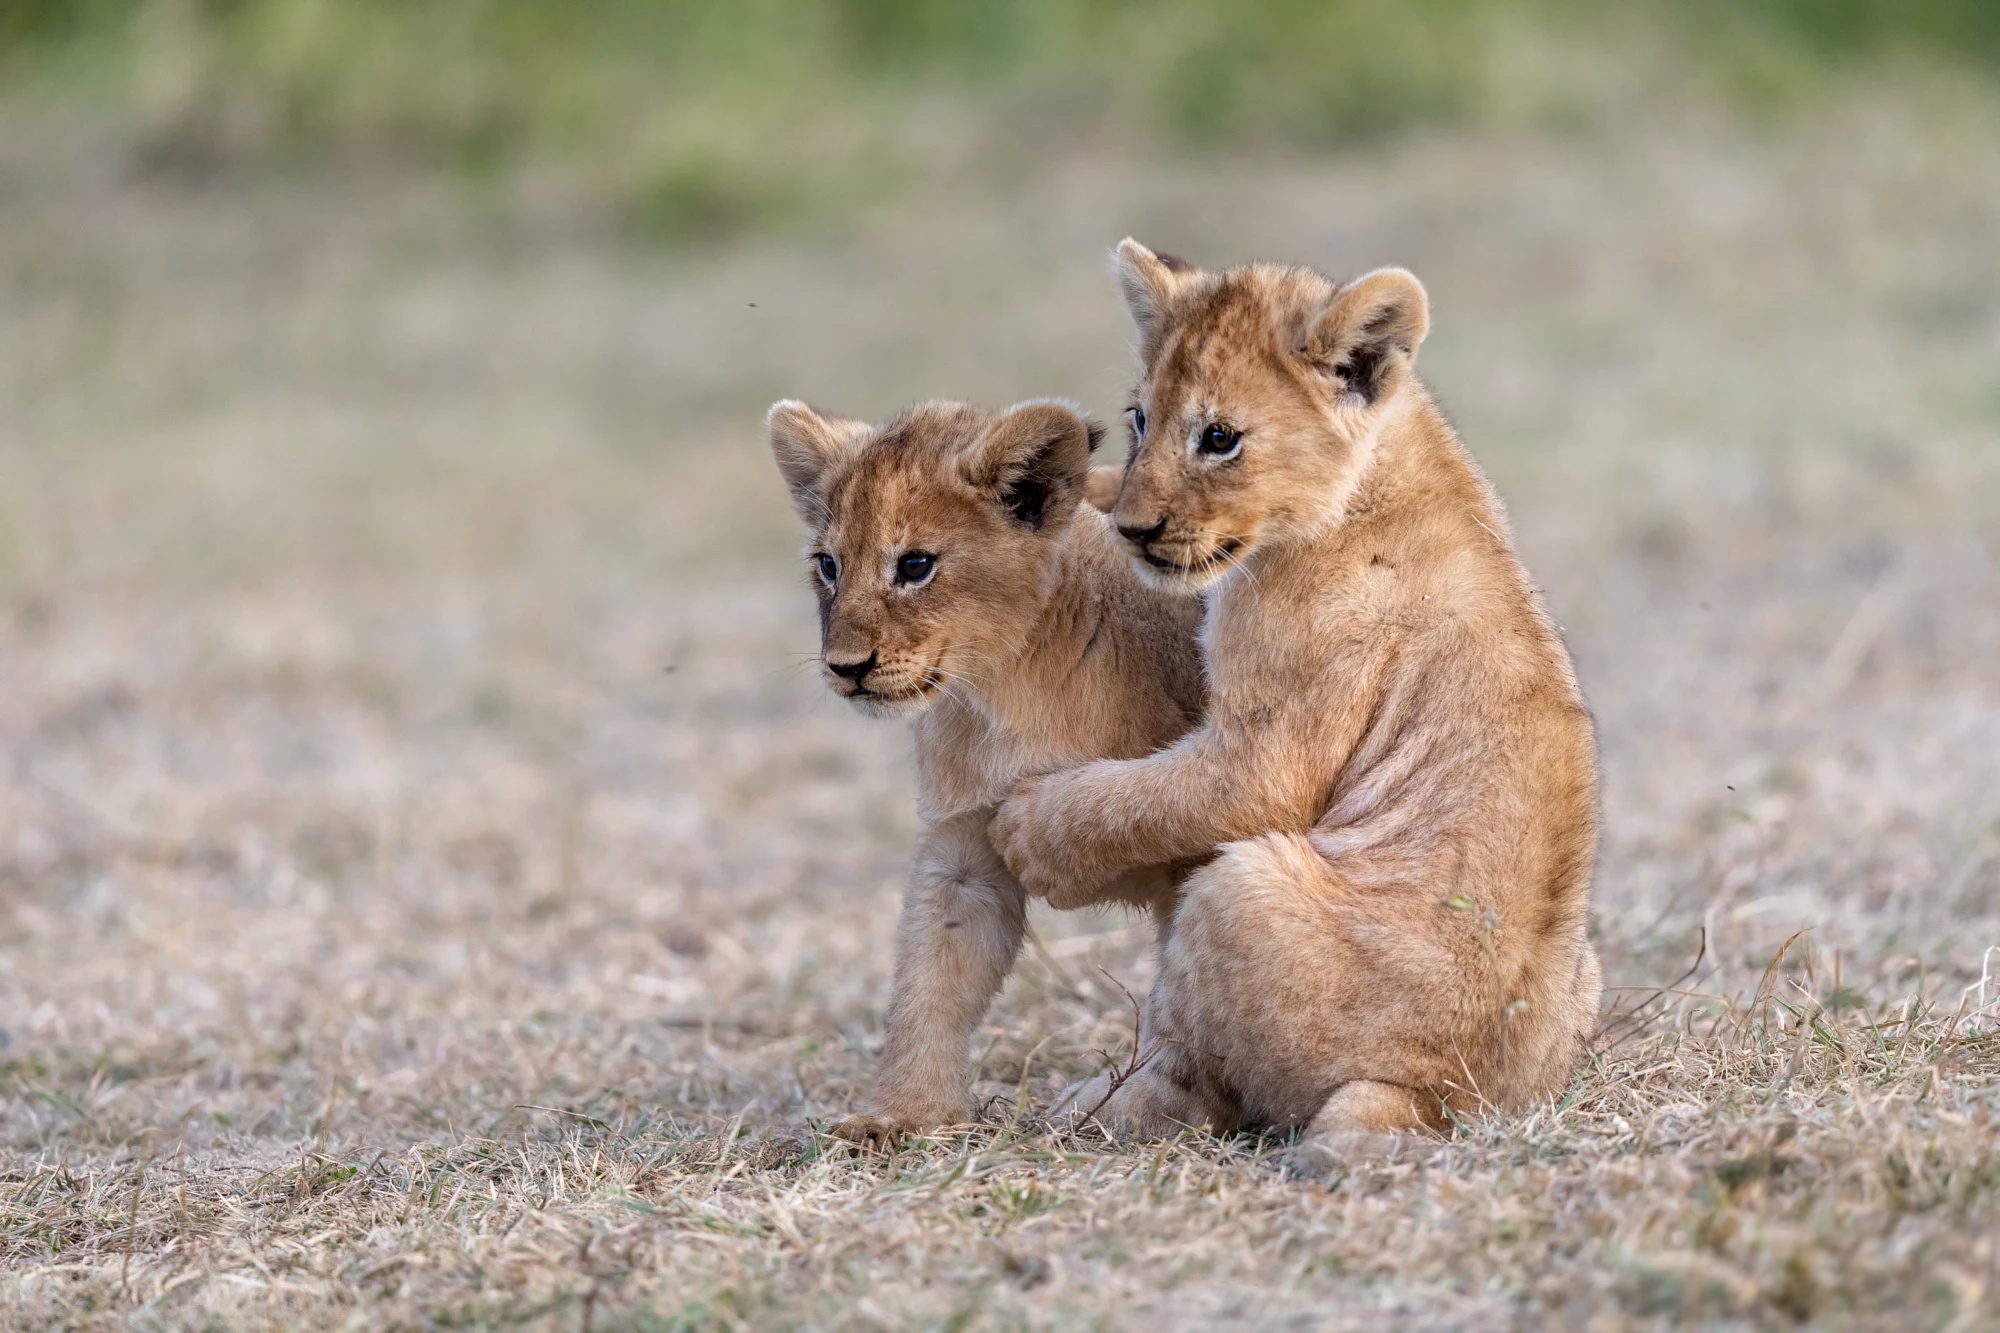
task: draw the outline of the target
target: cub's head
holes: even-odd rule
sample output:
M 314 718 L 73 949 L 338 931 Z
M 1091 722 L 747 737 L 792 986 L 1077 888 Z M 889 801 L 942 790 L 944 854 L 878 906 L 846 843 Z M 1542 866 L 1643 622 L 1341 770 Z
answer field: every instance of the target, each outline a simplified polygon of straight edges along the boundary
M 1056 542 L 1074 518 L 1101 427 L 1064 403 L 1029 401 L 998 415 L 951 401 L 920 404 L 878 428 L 785 399 L 771 407 L 767 420 L 772 451 L 811 536 L 805 551 L 807 574 L 818 596 L 822 637 L 821 660 L 829 687 L 870 714 L 893 715 L 919 712 L 953 684 L 981 686 L 1021 652 L 1057 575 Z
M 1115 268 L 1137 329 L 1143 372 L 1127 414 L 1133 447 L 1113 515 L 1143 574 L 1158 584 L 1193 592 L 1218 579 L 1255 549 L 1313 532 L 1340 517 L 1366 462 L 1378 427 L 1412 385 L 1414 356 L 1428 329 L 1427 293 L 1413 275 L 1399 269 L 1382 269 L 1342 286 L 1309 269 L 1259 264 L 1206 273 L 1126 239 L 1115 251 Z

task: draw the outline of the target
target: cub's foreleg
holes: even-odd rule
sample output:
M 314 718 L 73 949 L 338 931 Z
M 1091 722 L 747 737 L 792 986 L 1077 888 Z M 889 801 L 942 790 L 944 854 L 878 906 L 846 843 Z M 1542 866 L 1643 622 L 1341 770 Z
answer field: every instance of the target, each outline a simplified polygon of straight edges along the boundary
M 885 1045 L 874 1079 L 869 1113 L 853 1116 L 833 1127 L 836 1134 L 857 1142 L 888 1143 L 904 1135 L 970 1119 L 967 1064 L 970 1037 L 1011 968 L 1025 933 L 1025 896 L 986 838 L 991 811 L 957 816 L 929 827 L 919 839 L 905 891 L 899 924 Z
M 1116 894 L 1106 883 L 1137 866 L 1198 864 L 1222 844 L 1277 828 L 1302 832 L 1312 825 L 1324 796 L 1302 769 L 1266 754 L 1264 740 L 1246 741 L 1207 727 L 1146 758 L 1098 761 L 1024 781 L 1000 808 L 993 825 L 993 841 L 1027 892 L 1062 910 L 1083 906 Z

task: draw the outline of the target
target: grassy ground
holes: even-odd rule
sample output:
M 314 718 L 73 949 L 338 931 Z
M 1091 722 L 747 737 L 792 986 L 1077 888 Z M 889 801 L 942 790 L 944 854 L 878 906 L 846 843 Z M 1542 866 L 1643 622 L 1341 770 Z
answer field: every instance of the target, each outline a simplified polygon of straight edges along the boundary
M 2000 1161 L 1994 1150 L 2000 977 L 1979 988 L 1984 949 L 2000 943 L 2000 248 L 2000 122 L 1990 104 L 1946 97 L 1850 106 L 1762 135 L 1667 122 L 1618 138 L 1446 135 L 1363 156 L 1149 168 L 1083 148 L 908 207 L 881 205 L 835 235 L 687 259 L 646 255 L 370 175 L 220 191 L 112 167 L 88 145 L 0 140 L 0 1267 L 0 1322 L 88 1327 L 1186 1325 L 1749 1324 L 1981 1327 L 2000 1319 Z M 816 1130 L 856 1105 L 877 1049 L 898 880 L 913 828 L 905 737 L 843 711 L 799 662 L 815 634 L 789 513 L 758 436 L 762 405 L 787 393 L 874 415 L 919 395 L 1073 395 L 1111 414 L 1127 377 L 1126 329 L 1101 256 L 1126 231 L 1204 261 L 1277 254 L 1346 270 L 1402 261 L 1429 281 L 1437 321 L 1425 368 L 1509 499 L 1526 554 L 1566 626 L 1605 738 L 1607 836 L 1595 920 L 1615 990 L 1596 1056 L 1562 1103 L 1331 1183 L 1285 1182 L 1255 1138 L 1120 1149 L 1045 1135 L 1030 1114 L 1055 1087 L 1124 1049 L 1149 962 L 1137 922 L 1050 914 L 979 1040 L 986 1122 L 883 1160 L 850 1160 Z

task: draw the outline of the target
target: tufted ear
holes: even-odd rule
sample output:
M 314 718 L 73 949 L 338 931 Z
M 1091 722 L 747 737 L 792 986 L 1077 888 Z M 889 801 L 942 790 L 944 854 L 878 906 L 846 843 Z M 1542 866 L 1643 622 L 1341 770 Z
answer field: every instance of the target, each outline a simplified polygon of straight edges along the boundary
M 1156 253 L 1128 236 L 1118 244 L 1113 253 L 1113 267 L 1142 344 L 1150 338 L 1164 310 L 1195 271 L 1192 266 L 1174 256 Z
M 1321 374 L 1372 406 L 1396 393 L 1414 365 L 1415 353 L 1429 330 L 1428 299 L 1425 289 L 1413 274 L 1397 267 L 1372 272 L 1341 288 L 1309 328 L 1303 352 Z
M 867 422 L 820 412 L 799 400 L 784 399 L 770 407 L 766 421 L 771 448 L 778 467 L 792 495 L 794 506 L 808 527 L 817 528 L 826 516 L 822 485 L 828 473 L 858 449 L 871 429 Z
M 1105 428 L 1069 404 L 1049 399 L 1021 403 L 997 417 L 967 451 L 963 461 L 963 475 L 972 486 L 992 496 L 1017 521 L 1037 531 L 1050 519 L 1067 519 L 1081 497 L 1090 455 L 1103 438 Z

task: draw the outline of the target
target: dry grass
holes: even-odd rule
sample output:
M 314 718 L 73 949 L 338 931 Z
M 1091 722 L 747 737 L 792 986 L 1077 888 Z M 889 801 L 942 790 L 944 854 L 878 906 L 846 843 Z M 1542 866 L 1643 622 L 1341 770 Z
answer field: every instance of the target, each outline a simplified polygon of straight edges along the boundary
M 1981 955 L 2000 940 L 2000 396 L 2000 141 L 1991 107 L 1892 104 L 1756 139 L 1697 125 L 1620 143 L 1448 139 L 1345 162 L 1144 170 L 1082 157 L 804 247 L 650 262 L 569 234 L 476 222 L 416 185 L 295 183 L 225 198 L 123 177 L 92 157 L 0 144 L 0 1200 L 0 1319 L 88 1327 L 1260 1325 L 1758 1323 L 1982 1327 L 2000 1317 L 2000 1172 L 1991 1120 L 2000 1055 Z M 1428 368 L 1510 500 L 1529 558 L 1566 623 L 1605 736 L 1608 834 L 1597 915 L 1617 1000 L 1596 1060 L 1561 1104 L 1329 1183 L 1283 1180 L 1263 1139 L 1192 1140 L 1132 1151 L 1050 1137 L 1021 1109 L 1130 1042 L 1125 986 L 1147 981 L 1146 933 L 1119 918 L 1051 916 L 982 1034 L 986 1121 L 880 1162 L 835 1153 L 813 1128 L 855 1105 L 875 1049 L 912 794 L 902 734 L 844 713 L 796 663 L 813 638 L 787 510 L 756 435 L 760 406 L 786 392 L 873 414 L 924 392 L 1120 401 L 1125 332 L 1099 257 L 1126 230 L 1196 256 L 1299 255 L 1338 269 L 1405 261 L 1430 281 L 1439 320 Z

